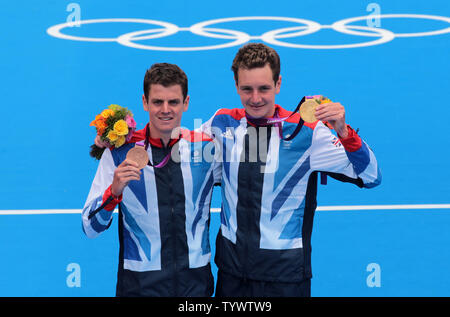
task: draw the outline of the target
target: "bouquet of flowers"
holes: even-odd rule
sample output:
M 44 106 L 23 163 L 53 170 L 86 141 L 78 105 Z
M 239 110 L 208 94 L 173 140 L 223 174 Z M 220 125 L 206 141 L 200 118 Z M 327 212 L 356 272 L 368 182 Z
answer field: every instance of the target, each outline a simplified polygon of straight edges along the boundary
M 131 139 L 133 133 L 136 129 L 136 124 L 132 112 L 125 108 L 115 104 L 111 104 L 108 108 L 104 110 L 98 115 L 95 118 L 90 124 L 90 126 L 94 126 L 97 130 L 97 134 L 100 138 L 109 148 L 113 147 L 117 148 L 121 146 Z M 105 148 L 99 148 L 95 144 L 91 146 L 90 155 L 95 158 L 100 159 Z

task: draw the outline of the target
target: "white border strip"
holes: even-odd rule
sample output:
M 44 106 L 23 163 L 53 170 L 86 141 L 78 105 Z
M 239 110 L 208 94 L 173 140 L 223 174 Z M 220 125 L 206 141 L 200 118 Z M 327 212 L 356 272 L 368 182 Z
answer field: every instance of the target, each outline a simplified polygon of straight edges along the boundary
M 318 206 L 316 210 L 319 211 L 352 211 L 375 210 L 416 210 L 439 209 L 450 209 L 450 204 L 410 204 L 406 205 L 364 205 L 342 206 Z M 82 211 L 82 209 L 41 209 L 37 210 L 0 210 L 0 215 L 30 215 L 53 214 L 80 214 Z M 220 208 L 211 208 L 211 212 L 216 213 L 220 212 Z
M 50 214 L 81 214 L 82 209 L 41 209 L 39 210 L 0 210 L 0 215 L 19 215 Z
M 318 206 L 316 210 L 325 211 L 338 211 L 371 210 L 414 210 L 437 209 L 450 209 L 450 204 L 416 204 L 414 205 L 411 204 L 407 205 L 366 205 L 344 206 Z

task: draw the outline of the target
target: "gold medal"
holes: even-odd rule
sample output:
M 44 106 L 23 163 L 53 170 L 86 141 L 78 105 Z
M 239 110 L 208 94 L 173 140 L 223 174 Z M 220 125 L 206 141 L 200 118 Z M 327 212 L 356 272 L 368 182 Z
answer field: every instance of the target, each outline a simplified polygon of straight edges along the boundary
M 127 154 L 126 158 L 132 161 L 137 163 L 139 166 L 137 168 L 142 169 L 146 166 L 147 166 L 149 160 L 147 151 L 146 151 L 144 147 L 136 145 L 135 146 L 135 147 L 131 149 L 127 152 Z
M 300 111 L 299 111 L 302 118 L 305 122 L 312 123 L 317 121 L 317 119 L 315 116 L 315 112 L 316 108 L 319 104 L 317 103 L 315 99 L 306 99 L 308 100 L 304 101 L 300 107 Z

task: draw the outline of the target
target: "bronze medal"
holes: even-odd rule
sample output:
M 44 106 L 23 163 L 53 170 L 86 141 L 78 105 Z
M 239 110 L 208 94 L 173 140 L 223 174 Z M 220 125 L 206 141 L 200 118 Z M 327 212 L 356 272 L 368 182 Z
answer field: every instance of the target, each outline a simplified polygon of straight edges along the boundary
M 137 163 L 139 165 L 138 167 L 139 169 L 143 169 L 147 165 L 149 160 L 147 151 L 146 151 L 144 147 L 136 145 L 135 146 L 135 147 L 129 150 L 127 154 L 126 158 L 132 161 Z

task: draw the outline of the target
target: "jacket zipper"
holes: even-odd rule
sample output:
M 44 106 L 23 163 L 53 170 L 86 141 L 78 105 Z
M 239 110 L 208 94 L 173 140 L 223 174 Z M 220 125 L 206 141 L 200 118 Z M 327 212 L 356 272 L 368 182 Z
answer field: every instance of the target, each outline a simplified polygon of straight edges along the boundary
M 250 218 L 251 210 L 250 201 L 251 191 L 250 184 L 251 184 L 250 161 L 250 151 L 249 136 L 250 135 L 246 134 L 245 139 L 246 162 L 243 164 L 249 164 L 247 168 L 245 168 L 246 173 L 245 173 L 247 181 L 247 191 L 250 195 L 247 196 L 246 211 L 246 229 L 250 234 L 250 230 L 251 216 Z M 247 283 L 249 268 L 249 262 L 248 258 L 249 250 L 249 244 L 248 239 L 244 239 L 245 246 L 244 247 L 245 252 L 244 263 L 244 287 L 247 287 L 246 283 Z
M 171 229 L 172 233 L 173 261 L 173 282 L 174 296 L 178 296 L 178 276 L 177 271 L 178 267 L 177 262 L 176 231 L 175 218 L 173 201 L 174 200 L 170 198 L 173 196 L 172 185 L 172 173 L 170 164 L 167 164 L 167 169 L 169 184 L 169 194 L 171 214 Z M 164 146 L 163 148 L 166 156 L 170 150 L 169 146 Z

